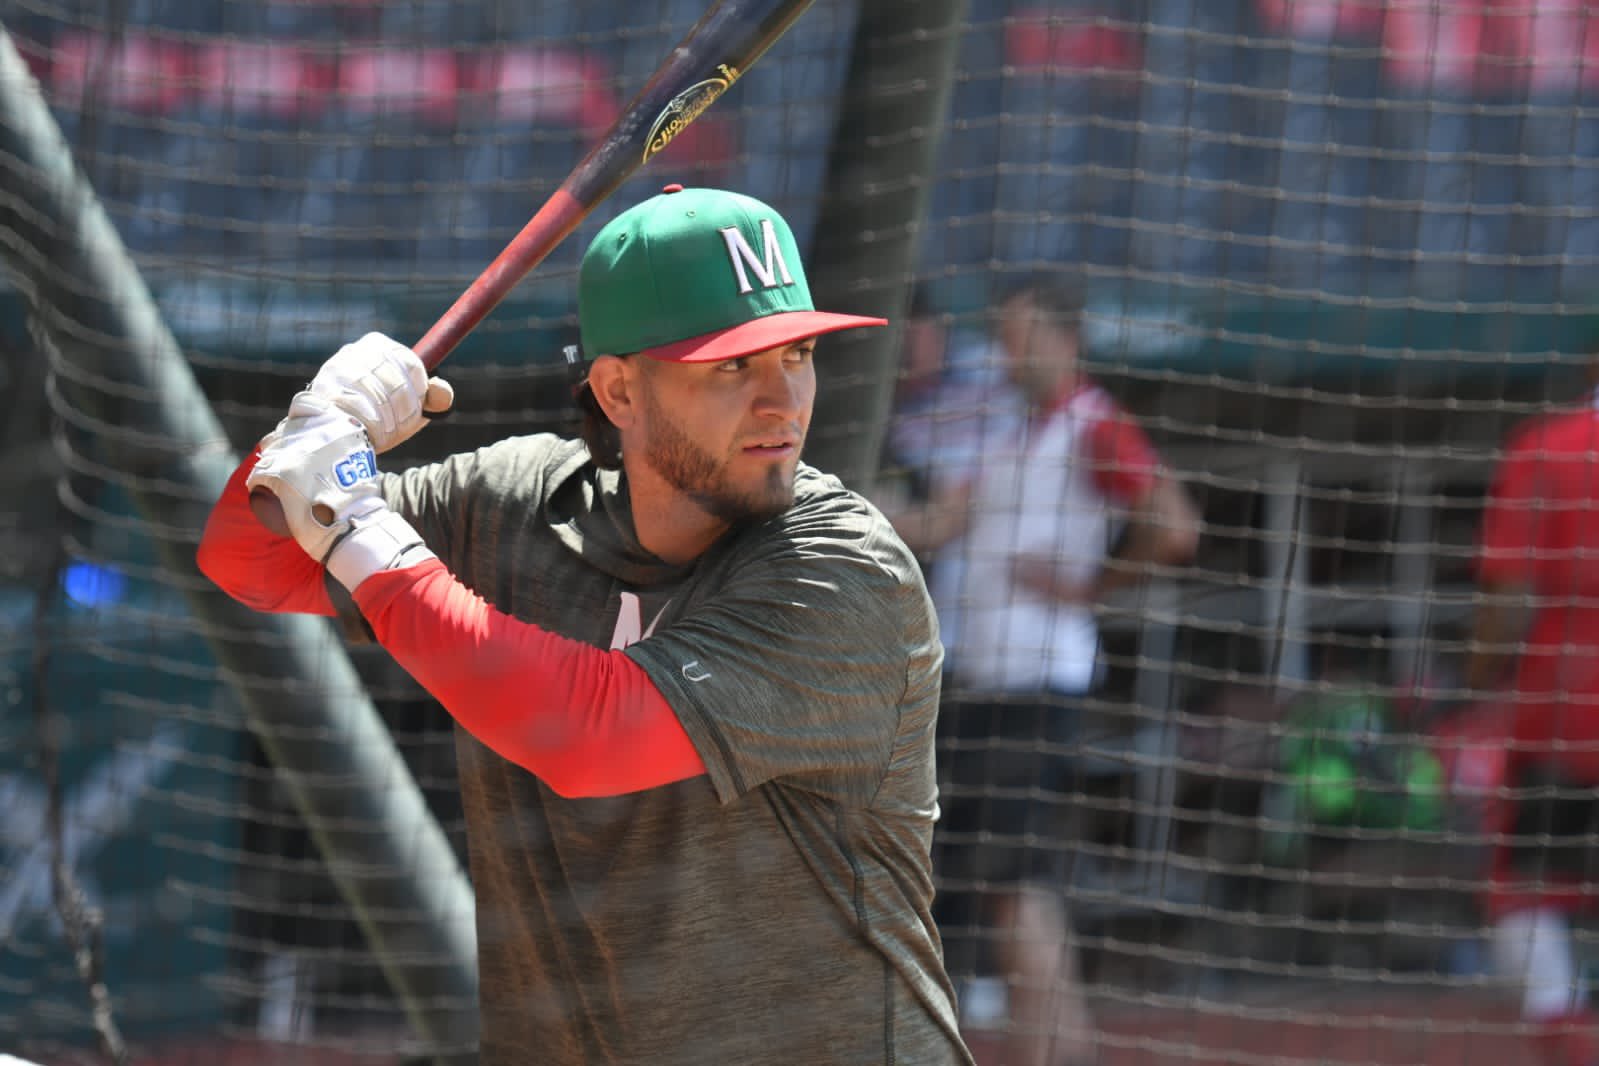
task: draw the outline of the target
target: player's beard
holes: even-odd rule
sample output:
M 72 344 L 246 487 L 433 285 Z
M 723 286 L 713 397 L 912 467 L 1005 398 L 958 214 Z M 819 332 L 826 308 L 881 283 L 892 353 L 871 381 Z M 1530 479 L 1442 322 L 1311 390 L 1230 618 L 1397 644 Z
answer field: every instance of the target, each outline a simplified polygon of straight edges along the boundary
M 651 430 L 643 458 L 663 480 L 690 499 L 709 515 L 729 523 L 770 518 L 788 509 L 794 502 L 793 468 L 788 464 L 772 463 L 758 488 L 743 489 L 730 485 L 726 460 L 720 460 L 703 448 L 646 393 L 645 405 Z

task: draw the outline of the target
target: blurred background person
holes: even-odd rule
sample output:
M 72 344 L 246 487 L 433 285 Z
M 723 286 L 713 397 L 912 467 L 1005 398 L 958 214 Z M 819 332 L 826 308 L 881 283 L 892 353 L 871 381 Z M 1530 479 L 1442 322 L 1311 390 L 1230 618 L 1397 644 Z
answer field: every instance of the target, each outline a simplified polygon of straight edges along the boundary
M 1065 810 L 1084 705 L 1097 680 L 1098 636 L 1095 612 L 1111 592 L 1145 579 L 1151 568 L 1185 563 L 1197 547 L 1198 516 L 1186 492 L 1167 474 L 1148 439 L 1105 391 L 1087 379 L 1079 360 L 1084 297 L 1077 284 L 1041 275 L 1020 283 L 996 304 L 993 326 L 1005 378 L 1025 401 L 1024 415 L 1008 431 L 984 440 L 967 476 L 936 484 L 923 504 L 892 516 L 907 544 L 925 554 L 960 540 L 964 558 L 958 595 L 958 636 L 944 636 L 949 680 L 940 726 L 944 764 L 939 857 L 947 920 L 957 932 L 963 908 L 968 923 L 990 931 L 994 961 L 1006 982 L 1007 1064 L 1031 1066 L 1086 1062 L 1096 1043 L 1064 900 L 1069 860 Z
M 928 284 L 916 285 L 903 327 L 899 372 L 886 440 L 883 467 L 899 494 L 889 509 L 922 508 L 959 492 L 972 478 L 985 447 L 1015 437 L 1026 416 L 1026 400 L 1003 372 L 1003 348 L 986 334 L 958 328 L 938 305 Z M 960 595 L 965 563 L 964 538 L 958 534 L 947 541 L 919 551 L 946 648 L 958 646 Z

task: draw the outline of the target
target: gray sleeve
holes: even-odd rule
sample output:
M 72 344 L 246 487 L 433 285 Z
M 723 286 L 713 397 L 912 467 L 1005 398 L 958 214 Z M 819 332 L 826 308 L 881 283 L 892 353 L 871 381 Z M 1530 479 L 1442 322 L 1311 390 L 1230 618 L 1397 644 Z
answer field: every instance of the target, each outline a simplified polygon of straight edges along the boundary
M 454 454 L 442 460 L 382 476 L 383 493 L 390 506 L 410 523 L 456 577 L 480 591 L 496 578 L 497 551 L 507 539 L 507 532 L 520 526 L 540 495 L 549 471 L 572 451 L 561 439 L 547 433 L 505 439 L 473 451 Z
M 470 503 L 469 494 L 464 490 L 472 484 L 478 453 L 455 454 L 439 462 L 411 468 L 397 474 L 385 473 L 382 477 L 383 494 L 390 507 L 408 521 L 428 545 L 453 571 L 458 572 L 459 560 L 452 557 L 463 538 L 457 534 L 464 527 Z
M 930 604 L 917 569 L 897 537 L 876 528 L 810 532 L 796 540 L 779 540 L 756 558 L 736 568 L 721 587 L 680 621 L 627 650 L 671 703 L 701 755 L 721 798 L 726 803 L 773 778 L 858 806 L 871 805 L 889 770 L 911 686 L 937 670 L 940 653 Z

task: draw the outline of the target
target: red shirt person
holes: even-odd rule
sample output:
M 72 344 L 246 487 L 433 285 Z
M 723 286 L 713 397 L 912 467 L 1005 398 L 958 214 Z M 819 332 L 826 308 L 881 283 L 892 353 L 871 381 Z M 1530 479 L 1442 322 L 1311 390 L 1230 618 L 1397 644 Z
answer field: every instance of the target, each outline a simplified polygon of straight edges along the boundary
M 1472 688 L 1505 685 L 1514 703 L 1514 762 L 1545 762 L 1573 781 L 1599 785 L 1599 568 L 1599 411 L 1586 404 L 1582 409 L 1543 416 L 1519 428 L 1509 439 L 1492 485 L 1483 520 L 1477 575 L 1486 600 L 1477 618 L 1477 647 L 1472 659 Z
M 1592 791 L 1599 782 L 1599 515 L 1599 411 L 1592 400 L 1579 408 L 1542 415 L 1519 427 L 1508 439 L 1490 489 L 1483 518 L 1477 573 L 1481 593 L 1467 667 L 1467 686 L 1476 691 L 1497 690 L 1508 743 L 1505 764 L 1506 799 L 1490 812 L 1488 829 L 1495 841 L 1487 909 L 1494 926 L 1493 954 L 1497 971 L 1521 986 L 1523 1017 L 1538 1025 L 1550 1062 L 1568 1066 L 1589 1066 L 1596 1059 L 1595 1025 L 1584 1010 L 1567 916 L 1599 899 L 1589 889 L 1599 877 L 1594 843 L 1599 813 Z

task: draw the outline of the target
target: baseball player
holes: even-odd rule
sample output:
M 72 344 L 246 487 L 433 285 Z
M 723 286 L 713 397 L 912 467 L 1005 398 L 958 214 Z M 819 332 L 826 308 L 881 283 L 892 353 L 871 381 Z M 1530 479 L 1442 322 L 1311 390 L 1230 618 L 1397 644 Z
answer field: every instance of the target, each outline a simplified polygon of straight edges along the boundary
M 455 718 L 480 951 L 483 1064 L 968 1063 L 931 909 L 930 839 L 938 807 L 932 754 L 942 652 L 928 597 L 911 555 L 880 514 L 837 480 L 799 462 L 814 404 L 816 337 L 885 321 L 815 311 L 790 227 L 770 206 L 730 191 L 669 187 L 606 224 L 585 252 L 579 274 L 583 440 L 524 435 L 397 474 L 378 472 L 379 455 L 413 435 L 454 397 L 404 345 L 373 333 L 335 353 L 225 489 L 199 547 L 203 572 L 255 609 L 335 614 L 330 581 L 347 592 L 373 635 Z M 281 500 L 293 538 L 276 537 L 253 520 L 247 492 L 260 486 Z

